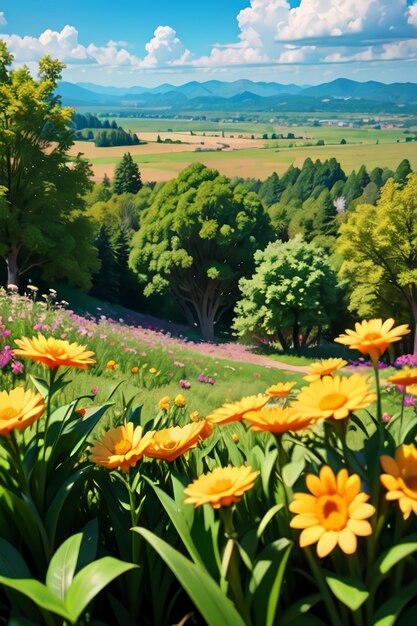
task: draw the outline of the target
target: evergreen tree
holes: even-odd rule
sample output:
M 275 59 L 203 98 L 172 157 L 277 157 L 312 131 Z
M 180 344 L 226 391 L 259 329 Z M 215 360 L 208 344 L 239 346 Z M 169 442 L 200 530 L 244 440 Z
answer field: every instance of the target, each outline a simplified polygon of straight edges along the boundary
M 281 190 L 279 182 L 279 178 L 276 172 L 273 172 L 261 185 L 258 193 L 264 203 L 267 207 L 272 205 L 278 202 L 281 194 Z
M 101 263 L 100 271 L 93 275 L 91 294 L 98 298 L 112 302 L 116 302 L 119 294 L 119 281 L 118 265 L 115 253 L 112 247 L 107 227 L 103 225 L 99 231 L 95 243 Z
M 362 189 L 360 184 L 358 180 L 358 177 L 354 169 L 349 176 L 344 186 L 342 195 L 345 197 L 348 205 L 350 204 L 350 202 L 361 195 Z
M 122 159 L 115 169 L 115 174 L 113 184 L 114 193 L 119 195 L 123 193 L 131 193 L 136 194 L 143 186 L 139 169 L 136 163 L 134 163 L 131 154 L 128 152 L 124 154 Z
M 407 159 L 403 159 L 396 169 L 394 177 L 394 181 L 403 185 L 406 183 L 407 177 L 412 171 L 409 160 Z
M 357 179 L 360 187 L 363 189 L 367 186 L 370 181 L 370 178 L 367 172 L 365 165 L 362 165 L 358 171 L 357 175 Z
M 378 189 L 383 186 L 383 180 L 382 175 L 383 177 L 383 172 L 382 168 L 378 167 L 375 167 L 370 174 L 370 181 L 375 183 L 378 188 Z

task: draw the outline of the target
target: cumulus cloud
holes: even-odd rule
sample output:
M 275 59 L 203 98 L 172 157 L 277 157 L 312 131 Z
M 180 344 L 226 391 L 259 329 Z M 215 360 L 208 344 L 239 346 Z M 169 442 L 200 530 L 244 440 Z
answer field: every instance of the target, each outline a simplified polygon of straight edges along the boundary
M 147 55 L 140 64 L 144 67 L 155 67 L 174 64 L 182 65 L 188 62 L 191 58 L 191 54 L 189 50 L 185 48 L 174 29 L 169 26 L 159 26 L 154 32 L 154 36 L 145 46 Z
M 6 20 L 4 12 L 0 11 L 0 26 L 5 25 L 7 24 L 7 20 Z

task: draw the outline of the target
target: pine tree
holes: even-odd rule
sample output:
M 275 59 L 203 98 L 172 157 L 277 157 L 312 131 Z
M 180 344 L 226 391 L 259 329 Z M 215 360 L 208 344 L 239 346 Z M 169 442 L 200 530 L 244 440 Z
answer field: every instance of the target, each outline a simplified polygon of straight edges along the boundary
M 122 159 L 116 168 L 114 177 L 113 186 L 114 193 L 119 195 L 123 193 L 131 193 L 136 194 L 143 186 L 139 169 L 136 163 L 134 163 L 131 154 L 128 152 L 124 154 Z
M 394 177 L 394 181 L 403 185 L 406 183 L 407 177 L 412 171 L 409 160 L 407 159 L 403 159 L 396 169 Z
M 103 225 L 99 231 L 95 243 L 101 263 L 101 267 L 98 273 L 93 275 L 91 294 L 99 298 L 112 302 L 117 301 L 119 292 L 119 283 L 120 283 L 116 256 L 112 247 L 107 227 Z

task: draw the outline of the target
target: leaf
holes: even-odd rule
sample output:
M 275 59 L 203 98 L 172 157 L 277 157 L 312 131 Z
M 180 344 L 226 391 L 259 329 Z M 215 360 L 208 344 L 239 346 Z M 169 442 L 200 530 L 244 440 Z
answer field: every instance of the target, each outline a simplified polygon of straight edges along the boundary
M 378 564 L 379 571 L 383 576 L 387 574 L 391 568 L 395 566 L 399 562 L 417 550 L 417 534 L 412 534 L 385 552 L 382 556 Z
M 298 478 L 299 478 L 303 471 L 305 466 L 305 459 L 300 459 L 299 461 L 291 462 L 285 465 L 282 470 L 282 475 L 283 481 L 286 486 L 292 487 Z
M 174 574 L 209 626 L 245 626 L 244 621 L 230 600 L 226 597 L 212 578 L 206 571 L 189 560 L 163 540 L 145 528 L 133 528 L 132 530 L 140 534 L 155 550 Z
M 199 565 L 205 570 L 207 570 L 198 550 L 193 541 L 189 528 L 183 515 L 180 506 L 161 489 L 155 485 L 150 481 L 147 482 L 151 485 L 173 524 L 190 556 L 194 562 Z
M 42 396 L 45 400 L 47 398 L 49 391 L 49 385 L 46 380 L 30 375 L 29 377 L 31 381 L 37 390 Z
M 369 597 L 369 593 L 362 581 L 353 578 L 333 574 L 324 576 L 334 596 L 341 602 L 347 606 L 350 610 L 354 611 L 358 610 Z
M 313 626 L 320 625 L 325 626 L 325 623 L 317 618 L 313 615 L 304 615 L 309 612 L 312 607 L 319 603 L 322 599 L 321 594 L 317 593 L 305 597 L 290 606 L 290 607 L 279 620 L 279 626 L 309 626 L 310 623 Z M 311 619 L 311 622 L 307 621 Z
M 1 538 L 0 539 L 0 575 L 9 577 L 10 578 L 28 578 L 31 576 L 30 571 L 20 554 L 10 543 Z
M 59 615 L 71 621 L 71 618 L 64 605 L 47 587 L 37 580 L 33 579 L 17 579 L 0 576 L 0 583 L 23 594 L 34 602 L 38 607 Z
M 275 619 L 281 590 L 288 561 L 293 544 L 288 539 L 280 539 L 267 546 L 258 558 L 253 570 L 252 578 L 250 583 L 254 591 L 253 604 L 254 602 L 254 611 L 257 618 L 257 624 L 264 626 L 273 626 Z
M 56 597 L 64 601 L 67 592 L 72 582 L 74 575 L 77 563 L 82 540 L 82 532 L 70 537 L 60 546 L 51 559 L 46 576 L 46 584 L 50 591 L 54 593 Z
M 406 605 L 417 593 L 417 587 L 414 579 L 411 583 L 399 591 L 379 608 L 375 615 L 374 621 L 372 626 L 393 626 L 398 616 Z
M 276 504 L 268 510 L 264 516 L 259 524 L 257 531 L 258 540 L 262 535 L 270 521 L 271 521 L 284 506 L 283 504 Z
M 82 534 L 82 540 L 77 563 L 76 571 L 80 570 L 95 559 L 98 545 L 99 531 L 98 519 L 94 518 L 83 527 Z
M 89 603 L 111 582 L 119 576 L 137 567 L 136 565 L 124 562 L 112 557 L 103 557 L 83 568 L 74 578 L 65 598 L 65 606 L 70 616 L 71 621 L 76 622 Z

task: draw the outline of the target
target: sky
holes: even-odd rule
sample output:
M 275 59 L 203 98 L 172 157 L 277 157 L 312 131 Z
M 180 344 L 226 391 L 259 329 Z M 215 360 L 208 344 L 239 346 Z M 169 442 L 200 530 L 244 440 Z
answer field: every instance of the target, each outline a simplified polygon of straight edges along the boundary
M 83 82 L 117 86 L 142 85 L 152 87 L 166 82 L 177 85 L 190 81 L 222 80 L 227 81 L 242 79 L 301 84 L 316 84 L 344 77 L 360 81 L 377 80 L 384 82 L 417 82 L 417 0 L 118 0 L 73 0 L 61 3 L 57 0 L 0 0 L 0 36 L 14 56 L 16 65 L 26 64 L 35 72 L 38 60 L 47 53 L 67 64 L 62 78 L 75 83 Z

